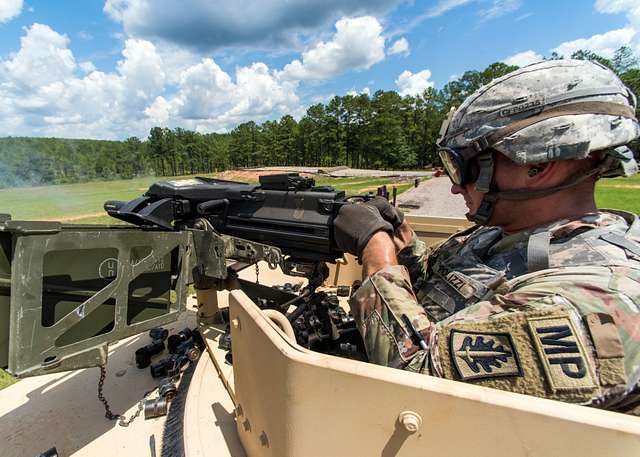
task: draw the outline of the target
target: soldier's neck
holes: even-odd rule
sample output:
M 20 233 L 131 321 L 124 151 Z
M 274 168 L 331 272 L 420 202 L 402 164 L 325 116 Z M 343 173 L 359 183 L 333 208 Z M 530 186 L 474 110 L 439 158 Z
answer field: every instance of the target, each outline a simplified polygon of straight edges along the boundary
M 509 216 L 503 224 L 497 224 L 504 230 L 505 234 L 511 234 L 540 227 L 562 219 L 570 219 L 577 218 L 586 214 L 597 212 L 597 208 L 593 194 L 592 192 L 587 194 L 583 193 L 557 194 L 553 194 L 543 198 L 519 202 L 508 202 L 512 203 Z

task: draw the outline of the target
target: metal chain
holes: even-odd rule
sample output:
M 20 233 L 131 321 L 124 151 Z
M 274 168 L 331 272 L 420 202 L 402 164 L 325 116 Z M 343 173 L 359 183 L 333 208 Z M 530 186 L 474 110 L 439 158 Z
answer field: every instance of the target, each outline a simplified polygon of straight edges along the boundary
M 111 411 L 110 406 L 103 394 L 103 389 L 104 383 L 106 376 L 106 368 L 104 365 L 100 365 L 100 375 L 98 383 L 98 398 L 100 402 L 104 405 L 105 411 L 105 417 L 110 420 L 115 420 L 120 418 L 121 415 L 115 414 Z
M 256 277 L 256 284 L 260 284 L 259 281 L 259 276 L 260 272 L 258 264 L 258 262 L 255 263 Z
M 143 397 L 138 403 L 137 410 L 127 419 L 122 414 L 114 414 L 111 410 L 109 403 L 104 396 L 103 389 L 106 376 L 106 365 L 100 365 L 100 375 L 98 383 L 98 393 L 97 395 L 100 402 L 104 405 L 105 413 L 105 417 L 110 420 L 119 420 L 118 425 L 125 427 L 129 426 L 137 417 L 139 417 L 143 409 L 143 401 L 156 389 L 153 389 L 145 393 Z

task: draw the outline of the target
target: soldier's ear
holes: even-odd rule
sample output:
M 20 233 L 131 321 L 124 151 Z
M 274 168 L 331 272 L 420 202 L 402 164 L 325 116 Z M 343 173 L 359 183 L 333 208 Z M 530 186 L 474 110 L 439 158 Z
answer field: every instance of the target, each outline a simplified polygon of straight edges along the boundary
M 533 178 L 535 177 L 546 170 L 550 164 L 551 163 L 540 163 L 542 164 L 538 164 L 530 166 L 526 174 L 530 177 L 528 178 Z
M 534 177 L 543 170 L 543 168 L 537 165 L 530 167 L 527 173 L 530 178 Z

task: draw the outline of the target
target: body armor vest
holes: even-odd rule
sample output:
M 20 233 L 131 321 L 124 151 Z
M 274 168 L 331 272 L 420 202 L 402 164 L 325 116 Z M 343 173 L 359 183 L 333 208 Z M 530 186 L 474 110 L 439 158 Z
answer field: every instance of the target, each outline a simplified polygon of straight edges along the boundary
M 463 309 L 480 301 L 491 299 L 496 289 L 507 281 L 522 275 L 547 268 L 622 265 L 640 270 L 640 222 L 635 215 L 620 211 L 608 210 L 592 216 L 606 218 L 607 225 L 591 222 L 588 217 L 556 224 L 542 228 L 506 236 L 499 227 L 473 227 L 450 238 L 429 255 L 425 262 L 424 274 L 415 281 L 414 288 L 418 299 L 431 319 L 435 322 L 442 320 Z
M 425 261 L 422 275 L 414 281 L 414 289 L 419 302 L 433 321 L 438 322 L 467 307 L 484 300 L 491 300 L 499 286 L 501 295 L 517 290 L 518 280 L 509 281 L 529 273 L 547 269 L 567 268 L 574 270 L 584 267 L 600 266 L 640 271 L 640 222 L 636 215 L 616 210 L 606 210 L 574 220 L 563 221 L 530 231 L 505 236 L 499 227 L 473 227 L 450 238 L 432 252 Z M 640 415 L 640 366 L 631 362 L 626 374 L 627 382 L 611 389 L 609 394 L 595 401 L 592 405 Z M 634 303 L 636 308 L 640 308 L 640 290 L 629 290 L 627 296 Z M 579 312 L 582 316 L 585 311 L 576 303 Z

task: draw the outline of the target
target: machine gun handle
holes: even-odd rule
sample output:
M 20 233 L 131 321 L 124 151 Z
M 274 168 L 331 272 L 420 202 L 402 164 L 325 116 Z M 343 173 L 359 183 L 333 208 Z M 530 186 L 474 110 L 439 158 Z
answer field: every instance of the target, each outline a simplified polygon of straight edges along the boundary
M 201 203 L 197 205 L 197 210 L 198 214 L 202 216 L 206 216 L 218 212 L 222 208 L 224 213 L 226 213 L 229 203 L 229 199 L 217 199 Z
M 111 212 L 118 211 L 124 206 L 126 202 L 125 201 L 111 200 L 110 200 L 105 202 L 103 206 L 105 210 L 108 214 L 111 214 Z

